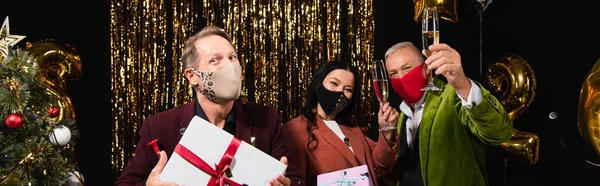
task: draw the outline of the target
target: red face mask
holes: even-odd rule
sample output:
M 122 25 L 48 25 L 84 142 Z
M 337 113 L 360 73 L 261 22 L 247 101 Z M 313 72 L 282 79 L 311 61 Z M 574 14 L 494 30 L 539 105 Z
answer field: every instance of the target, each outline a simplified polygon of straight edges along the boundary
M 420 100 L 424 93 L 421 89 L 427 85 L 427 80 L 423 74 L 423 65 L 420 65 L 411 70 L 411 71 L 401 78 L 390 78 L 391 83 L 392 87 L 395 91 L 397 93 L 408 103 L 415 103 Z

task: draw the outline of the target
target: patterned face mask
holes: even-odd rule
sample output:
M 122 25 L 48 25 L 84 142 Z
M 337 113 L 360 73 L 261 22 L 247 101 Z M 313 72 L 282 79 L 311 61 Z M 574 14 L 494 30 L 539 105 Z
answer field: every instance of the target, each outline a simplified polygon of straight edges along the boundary
M 192 72 L 198 76 L 202 82 L 202 86 L 195 86 L 197 92 L 202 94 L 209 100 L 216 103 L 225 103 L 236 99 L 240 96 L 241 92 L 241 66 L 234 64 L 230 64 L 216 71 L 212 72 L 204 72 L 198 71 L 193 68 L 189 68 Z
M 336 92 L 329 90 L 323 86 L 320 86 L 316 93 L 317 99 L 323 110 L 326 114 L 336 114 L 341 111 L 349 104 L 350 100 L 345 96 L 343 92 Z

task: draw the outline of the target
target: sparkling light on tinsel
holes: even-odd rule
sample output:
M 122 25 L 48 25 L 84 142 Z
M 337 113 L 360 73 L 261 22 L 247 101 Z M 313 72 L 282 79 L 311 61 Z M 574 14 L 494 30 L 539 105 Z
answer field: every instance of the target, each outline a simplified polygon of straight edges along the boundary
M 374 38 L 373 0 L 322 0 L 308 1 L 274 0 L 263 1 L 249 0 L 163 1 L 111 0 L 111 33 L 112 69 L 111 76 L 113 96 L 113 145 L 112 162 L 114 170 L 121 171 L 134 152 L 138 130 L 145 118 L 164 110 L 186 103 L 192 99 L 192 93 L 183 74 L 183 68 L 180 63 L 180 55 L 186 38 L 198 31 L 207 24 L 219 26 L 230 34 L 243 66 L 243 96 L 246 100 L 277 108 L 284 123 L 299 115 L 299 110 L 304 100 L 304 93 L 313 71 L 327 61 L 338 60 L 350 62 L 358 68 L 362 87 L 362 113 L 358 120 L 368 128 L 371 122 L 373 113 L 373 97 L 368 64 L 373 60 Z
M 111 0 L 111 71 L 112 107 L 113 123 L 112 158 L 113 170 L 121 171 L 129 159 L 133 156 L 137 139 L 138 129 L 145 118 L 169 108 L 183 104 L 191 99 L 192 93 L 186 87 L 186 81 L 183 76 L 183 68 L 179 62 L 181 51 L 187 38 L 196 31 L 197 10 L 195 1 L 165 1 L 151 0 L 147 1 L 129 0 Z

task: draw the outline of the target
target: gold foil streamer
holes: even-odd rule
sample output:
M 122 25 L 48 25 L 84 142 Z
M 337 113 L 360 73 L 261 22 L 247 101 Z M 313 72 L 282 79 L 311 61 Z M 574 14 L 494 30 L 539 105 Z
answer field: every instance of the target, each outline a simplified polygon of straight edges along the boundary
M 182 49 L 186 38 L 195 31 L 197 14 L 195 8 L 195 1 L 132 0 L 111 0 L 111 23 L 110 27 L 111 33 L 111 88 L 113 92 L 111 101 L 112 105 L 113 125 L 112 158 L 113 171 L 120 172 L 134 154 L 135 146 L 138 141 L 138 129 L 145 118 L 172 107 L 189 101 L 191 94 L 187 89 L 183 75 L 183 68 L 179 60 Z
M 196 9 L 196 1 L 190 0 L 183 1 L 173 1 L 172 4 L 173 17 L 172 22 L 172 33 L 173 37 L 171 51 L 172 49 L 172 69 L 171 82 L 167 83 L 167 88 L 168 92 L 173 92 L 172 97 L 168 97 L 173 101 L 174 106 L 182 105 L 190 101 L 193 95 L 193 90 L 187 81 L 186 77 L 184 75 L 185 66 L 181 61 L 181 54 L 187 39 L 198 31 L 197 28 L 198 11 Z
M 304 93 L 313 71 L 327 61 L 336 60 L 347 60 L 358 68 L 362 85 L 362 113 L 359 117 L 361 123 L 365 124 L 368 130 L 374 112 L 368 63 L 373 60 L 373 41 L 374 25 L 372 0 L 353 0 L 349 1 L 335 0 L 296 1 L 288 0 L 208 0 L 199 2 L 199 10 L 195 10 L 195 1 L 173 2 L 168 11 L 164 1 L 111 0 L 111 30 L 113 110 L 113 169 L 119 172 L 126 165 L 126 161 L 132 157 L 137 139 L 137 128 L 146 117 L 173 106 L 182 104 L 190 100 L 192 94 L 183 75 L 183 68 L 180 63 L 180 55 L 186 38 L 200 29 L 195 26 L 198 18 L 205 20 L 207 24 L 219 26 L 230 34 L 234 45 L 241 59 L 244 72 L 242 95 L 244 99 L 269 106 L 277 107 L 284 122 L 298 116 L 305 97 Z M 165 17 L 169 17 L 169 11 L 172 12 L 172 29 L 166 28 Z M 166 40 L 172 40 L 171 55 L 165 52 Z M 167 33 L 171 33 L 173 38 L 167 38 Z M 168 57 L 172 63 L 166 63 Z M 343 45 L 342 40 L 348 41 Z
M 373 136 L 377 135 L 379 126 L 375 122 L 375 126 L 371 126 L 372 118 L 377 111 L 374 109 L 373 104 L 377 104 L 379 101 L 374 101 L 374 97 L 372 89 L 372 78 L 370 72 L 371 62 L 374 58 L 374 42 L 375 24 L 373 14 L 373 0 L 355 0 L 348 4 L 348 30 L 349 44 L 348 42 L 349 59 L 358 70 L 362 82 L 360 91 L 362 92 L 362 110 L 365 114 L 360 118 L 362 123 L 365 123 L 364 129 L 368 132 L 368 135 Z
M 368 72 L 368 62 L 373 59 L 373 44 L 374 22 L 372 0 L 355 0 L 351 1 L 333 0 L 300 1 L 282 0 L 271 0 L 267 1 L 249 0 L 234 1 L 210 0 L 202 3 L 202 17 L 206 19 L 208 24 L 219 26 L 230 34 L 244 67 L 245 78 L 251 78 L 244 81 L 243 94 L 248 100 L 269 106 L 277 107 L 284 122 L 298 116 L 305 97 L 304 93 L 313 71 L 328 61 L 346 59 L 359 69 L 360 77 L 363 85 L 360 90 L 362 94 L 362 107 L 365 114 L 359 117 L 361 122 L 369 126 L 373 114 L 372 107 L 372 100 L 371 81 Z M 349 56 L 342 56 L 341 48 L 347 48 Z M 347 37 L 348 45 L 342 46 L 343 37 Z M 342 5 L 348 8 L 344 16 Z M 342 23 L 346 23 L 348 28 L 342 28 Z M 348 35 L 342 35 L 344 29 Z

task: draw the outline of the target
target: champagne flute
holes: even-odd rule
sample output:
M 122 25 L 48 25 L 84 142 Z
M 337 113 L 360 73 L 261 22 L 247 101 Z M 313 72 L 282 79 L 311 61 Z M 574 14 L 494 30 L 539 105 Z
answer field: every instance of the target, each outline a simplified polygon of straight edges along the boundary
M 384 104 L 388 102 L 388 97 L 389 93 L 388 86 L 388 76 L 384 61 L 382 60 L 375 60 L 373 64 L 372 65 L 371 71 L 374 89 L 375 90 L 375 94 L 381 104 Z M 385 123 L 384 127 L 379 130 L 384 131 L 393 130 L 397 128 L 389 123 Z
M 428 55 L 431 55 L 431 51 L 429 51 L 429 46 L 435 44 L 439 44 L 439 23 L 438 10 L 435 6 L 433 7 L 425 7 L 423 11 L 422 30 L 422 39 L 423 49 Z M 441 89 L 437 87 L 433 84 L 433 79 L 435 76 L 433 68 L 430 73 L 431 77 L 429 79 L 427 86 L 420 90 L 425 91 L 440 91 Z M 428 69 L 425 67 L 424 72 Z

